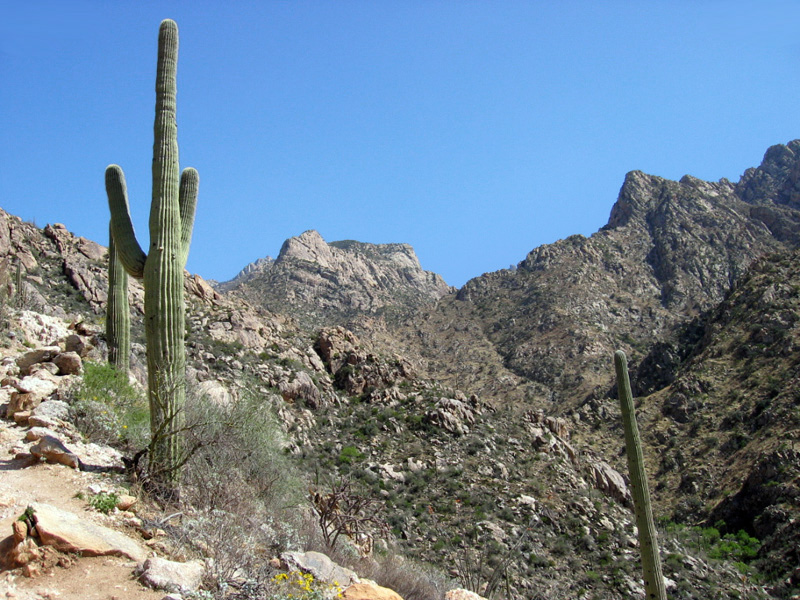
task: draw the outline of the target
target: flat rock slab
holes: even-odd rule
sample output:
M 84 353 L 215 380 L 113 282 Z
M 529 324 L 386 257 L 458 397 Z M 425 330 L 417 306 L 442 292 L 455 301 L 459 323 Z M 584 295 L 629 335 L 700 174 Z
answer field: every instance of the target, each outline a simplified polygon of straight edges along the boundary
M 281 555 L 281 559 L 285 562 L 289 570 L 297 570 L 313 575 L 315 579 L 331 584 L 337 582 L 340 586 L 346 587 L 361 580 L 356 573 L 339 565 L 331 560 L 327 555 L 318 552 L 310 551 L 308 552 L 286 552 Z
M 149 587 L 174 592 L 189 592 L 197 590 L 201 585 L 205 569 L 204 562 L 195 560 L 185 563 L 171 561 L 161 558 L 154 557 L 146 560 L 141 567 L 140 582 Z
M 43 503 L 31 503 L 33 509 L 40 541 L 44 545 L 50 545 L 63 552 L 79 553 L 85 556 L 102 556 L 107 555 L 124 556 L 137 561 L 144 561 L 147 557 L 147 551 L 135 541 L 122 533 L 93 523 L 74 514 Z

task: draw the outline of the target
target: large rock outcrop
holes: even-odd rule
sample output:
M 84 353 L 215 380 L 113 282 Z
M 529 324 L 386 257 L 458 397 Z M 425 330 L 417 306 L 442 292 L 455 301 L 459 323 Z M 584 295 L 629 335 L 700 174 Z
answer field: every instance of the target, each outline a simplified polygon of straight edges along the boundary
M 276 260 L 263 259 L 248 266 L 235 280 L 219 285 L 222 290 L 235 290 L 254 303 L 275 311 L 289 311 L 304 323 L 313 325 L 343 323 L 354 316 L 366 314 L 382 314 L 389 315 L 406 314 L 421 305 L 431 304 L 454 290 L 437 274 L 423 270 L 413 249 L 407 244 L 372 244 L 353 241 L 326 242 L 317 231 L 311 230 L 285 241 Z

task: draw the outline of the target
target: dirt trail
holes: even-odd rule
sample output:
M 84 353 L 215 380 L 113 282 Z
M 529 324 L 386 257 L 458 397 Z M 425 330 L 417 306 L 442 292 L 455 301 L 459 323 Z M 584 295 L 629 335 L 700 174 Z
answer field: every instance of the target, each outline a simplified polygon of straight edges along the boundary
M 44 502 L 74 513 L 108 527 L 113 526 L 112 521 L 89 508 L 86 502 L 75 497 L 78 492 L 86 494 L 89 484 L 110 481 L 104 475 L 80 472 L 61 465 L 39 464 L 25 468 L 22 461 L 15 461 L 9 451 L 24 438 L 25 429 L 6 421 L 0 421 L 0 540 L 11 534 L 11 524 L 31 502 Z M 160 600 L 166 593 L 143 588 L 132 576 L 136 563 L 126 558 L 108 557 L 76 558 L 68 568 L 52 567 L 36 577 L 28 578 L 17 572 L 0 572 L 0 600 Z

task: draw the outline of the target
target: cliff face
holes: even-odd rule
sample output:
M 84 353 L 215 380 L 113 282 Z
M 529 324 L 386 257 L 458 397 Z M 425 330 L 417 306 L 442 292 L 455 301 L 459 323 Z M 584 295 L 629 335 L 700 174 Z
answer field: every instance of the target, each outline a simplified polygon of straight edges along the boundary
M 797 402 L 800 397 L 800 282 L 800 252 L 792 251 L 772 254 L 756 261 L 723 302 L 710 311 L 703 323 L 702 334 L 672 384 L 646 399 L 654 409 L 647 425 L 649 441 L 658 460 L 653 471 L 659 481 L 663 505 L 679 515 L 697 516 L 706 507 L 713 507 L 708 519 L 712 524 L 722 520 L 730 531 L 746 530 L 764 542 L 762 554 L 776 572 L 795 569 L 800 539 L 800 413 Z
M 423 270 L 412 247 L 406 244 L 371 244 L 352 241 L 326 242 L 317 231 L 310 230 L 285 241 L 275 262 L 260 261 L 244 276 L 222 285 L 222 289 L 233 291 L 252 301 L 272 310 L 291 313 L 303 323 L 314 325 L 343 323 L 356 316 L 381 314 L 389 316 L 406 314 L 423 305 L 431 304 L 454 290 L 437 274 Z
M 736 186 L 736 192 L 743 200 L 754 205 L 765 206 L 773 205 L 784 206 L 795 209 L 800 209 L 800 140 L 795 140 L 786 145 L 776 145 L 769 148 L 766 153 L 761 165 L 757 168 L 751 168 L 746 171 Z

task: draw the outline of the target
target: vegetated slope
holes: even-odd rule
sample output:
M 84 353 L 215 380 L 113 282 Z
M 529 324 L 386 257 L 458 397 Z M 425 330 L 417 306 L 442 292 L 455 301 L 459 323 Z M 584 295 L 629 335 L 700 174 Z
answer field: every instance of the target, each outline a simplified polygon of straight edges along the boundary
M 320 487 L 343 476 L 351 477 L 360 493 L 369 494 L 380 503 L 381 513 L 394 533 L 385 541 L 399 546 L 407 555 L 436 563 L 479 589 L 499 566 L 505 598 L 579 597 L 586 594 L 615 600 L 639 593 L 638 554 L 633 547 L 633 524 L 624 481 L 591 446 L 571 440 L 575 426 L 537 411 L 510 407 L 495 409 L 465 388 L 455 389 L 424 378 L 404 356 L 384 352 L 342 328 L 326 328 L 312 339 L 289 317 L 266 312 L 220 294 L 197 276 L 186 276 L 190 387 L 225 402 L 243 388 L 263 398 L 263 408 L 275 407 L 290 441 L 286 449 L 295 465 L 313 474 Z M 105 284 L 103 248 L 53 225 L 42 231 L 4 213 L 0 217 L 0 259 L 33 259 L 20 275 L 38 310 L 98 323 L 102 317 L 102 289 Z M 677 582 L 673 589 L 675 598 L 726 598 L 732 593 L 758 598 L 768 597 L 758 586 L 743 581 L 730 563 L 708 560 L 695 544 L 670 534 L 662 539 L 667 575 Z M 141 318 L 141 289 L 132 283 L 134 321 Z M 134 371 L 141 378 L 142 346 L 134 343 Z M 184 513 L 191 519 L 192 508 L 187 506 Z
M 233 291 L 252 302 L 273 311 L 290 313 L 302 323 L 314 327 L 330 324 L 342 324 L 355 317 L 379 314 L 390 317 L 407 314 L 420 305 L 430 304 L 454 290 L 437 274 L 423 270 L 411 246 L 404 244 L 372 244 L 353 241 L 325 242 L 318 232 L 311 230 L 285 241 L 277 258 L 273 261 L 263 259 L 247 267 L 235 279 L 217 286 L 222 291 Z
M 655 390 L 633 384 L 640 397 L 637 408 L 657 515 L 664 519 L 680 523 L 712 525 L 731 535 L 743 530 L 762 541 L 755 564 L 777 584 L 772 591 L 781 597 L 790 597 L 800 584 L 798 565 L 800 498 L 800 409 L 800 294 L 800 252 L 789 250 L 768 255 L 756 261 L 722 302 L 685 326 L 674 338 L 683 342 L 669 347 L 669 355 L 680 358 L 670 365 L 671 383 Z M 622 432 L 614 400 L 591 397 L 571 415 L 589 428 L 575 428 L 575 443 L 587 444 L 621 470 Z M 668 345 L 656 345 L 640 366 L 640 373 L 657 368 Z
M 474 391 L 496 406 L 524 406 L 571 418 L 575 445 L 603 456 L 622 471 L 622 440 L 611 365 L 612 350 L 623 347 L 632 357 L 635 392 L 644 397 L 640 405 L 650 476 L 655 482 L 654 498 L 662 518 L 712 525 L 724 520 L 723 532 L 747 531 L 765 541 L 759 555 L 762 567 L 787 584 L 775 592 L 788 595 L 799 582 L 797 516 L 800 463 L 795 446 L 798 435 L 797 323 L 797 248 L 800 142 L 769 148 L 759 169 L 749 169 L 738 184 L 703 182 L 687 176 L 677 183 L 635 172 L 628 175 L 607 226 L 588 239 L 578 236 L 533 250 L 517 269 L 483 275 L 414 320 L 401 336 L 404 344 L 425 356 L 431 377 Z
M 656 496 L 665 513 L 673 512 L 677 518 L 707 517 L 709 523 L 724 522 L 723 530 L 735 532 L 742 529 L 762 540 L 762 566 L 783 581 L 800 565 L 800 317 L 800 252 L 772 254 L 757 262 L 723 302 L 706 319 L 701 340 L 671 386 L 642 401 L 654 405 L 647 436 L 659 461 L 654 475 L 660 488 Z

